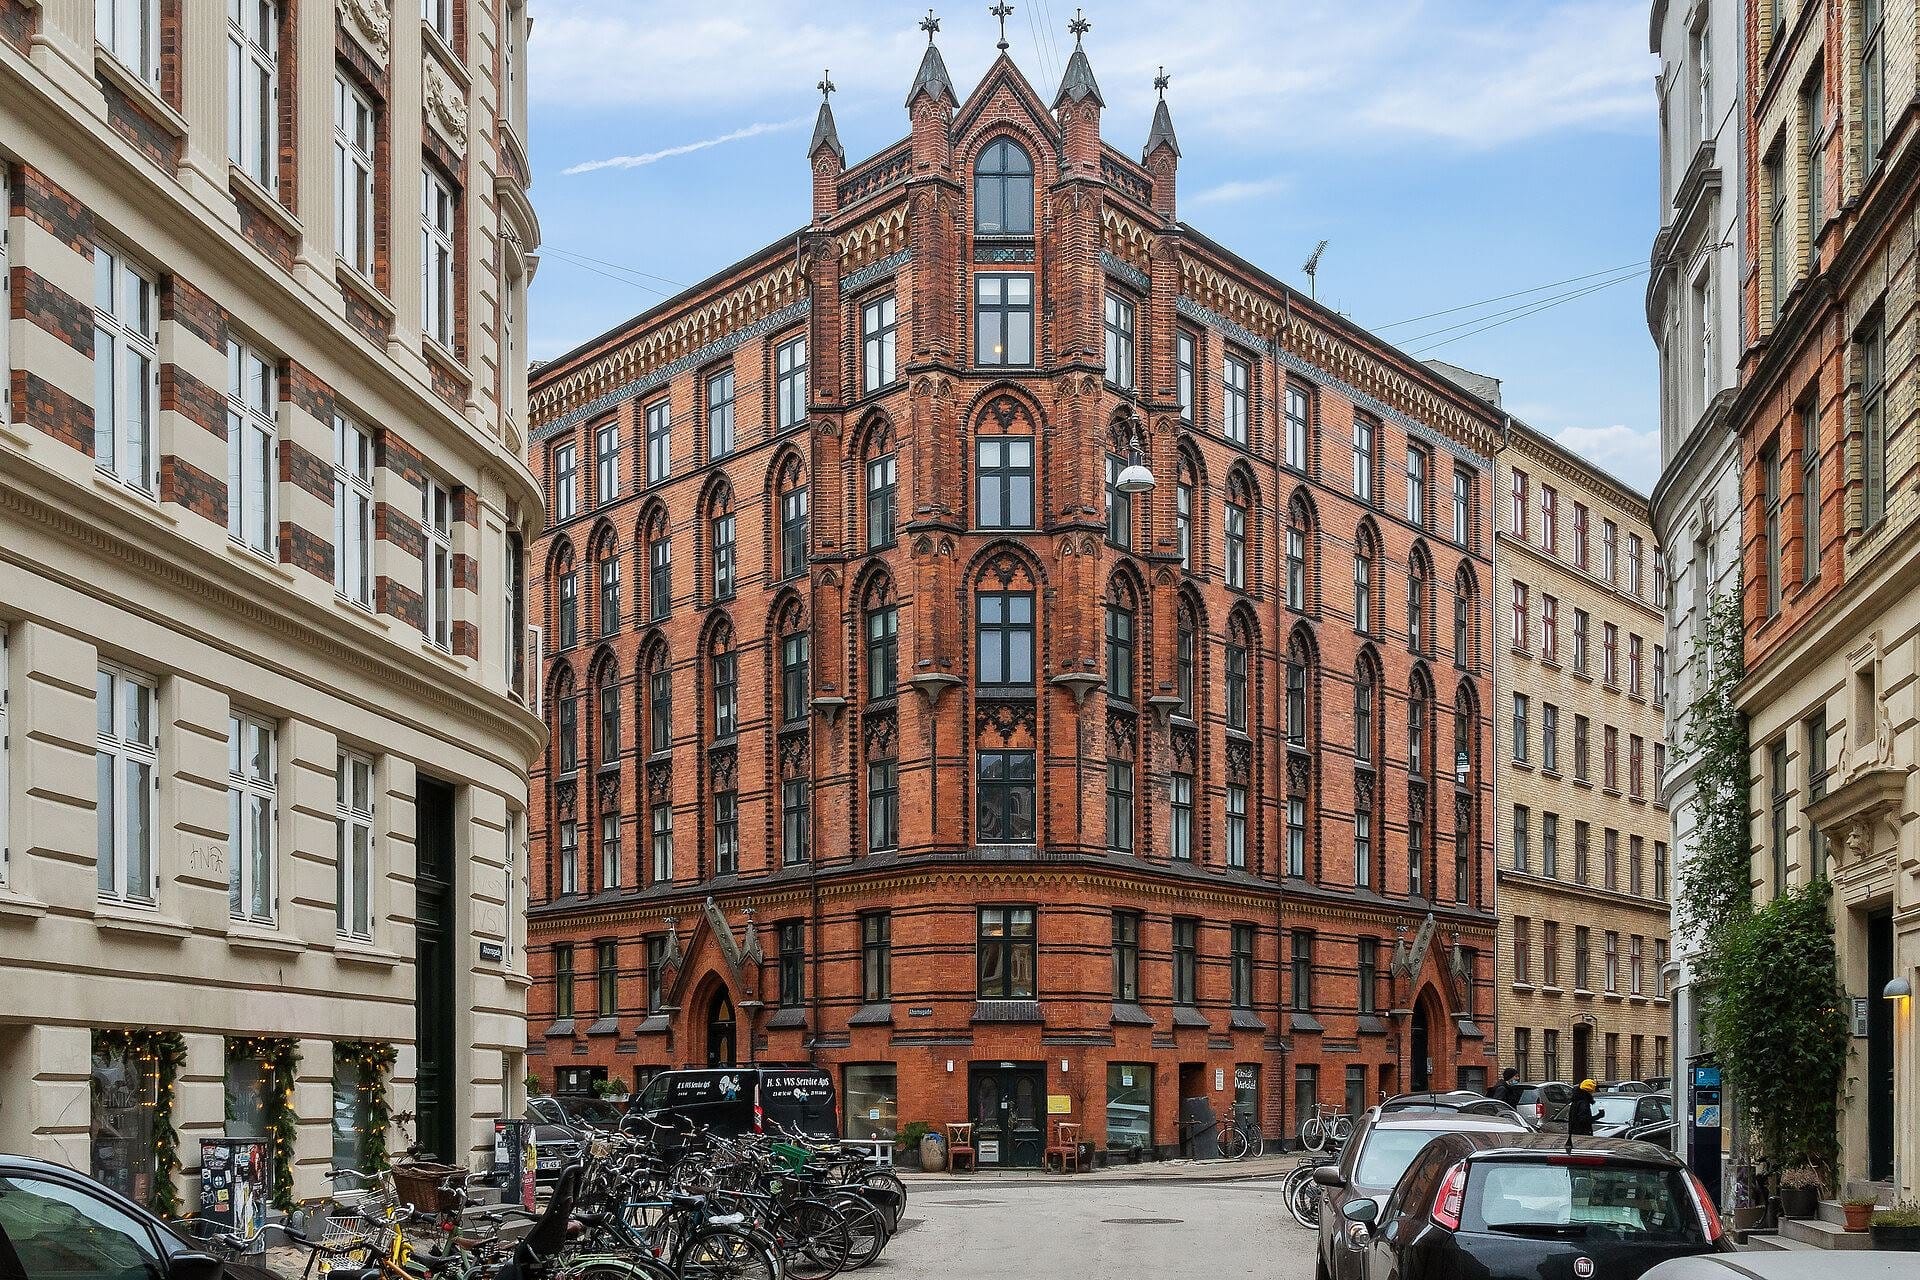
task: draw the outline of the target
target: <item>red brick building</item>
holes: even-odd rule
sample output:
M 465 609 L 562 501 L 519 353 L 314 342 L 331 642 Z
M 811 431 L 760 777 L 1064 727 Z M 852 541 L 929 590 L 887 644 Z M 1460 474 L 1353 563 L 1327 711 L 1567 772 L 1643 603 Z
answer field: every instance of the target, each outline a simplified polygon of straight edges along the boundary
M 532 1073 L 559 1089 L 710 1062 L 817 1062 L 834 1070 L 850 1134 L 973 1118 L 1001 1163 L 1035 1162 L 1050 1113 L 1099 1147 L 1180 1145 L 1179 1098 L 1256 1110 L 1268 1135 L 1294 1131 L 1301 1107 L 1484 1077 L 1492 1016 L 1489 744 L 1491 531 L 1485 519 L 1498 412 L 1175 220 L 1178 144 L 1163 100 L 1140 162 L 1101 140 L 1102 97 L 1080 47 L 1050 102 L 1003 55 L 963 103 L 931 44 L 908 97 L 909 137 L 849 168 L 825 103 L 810 147 L 814 219 L 804 228 L 535 372 L 533 468 L 546 484 L 552 521 L 535 556 L 553 748 L 533 782 Z M 1117 491 L 1136 433 L 1151 492 Z

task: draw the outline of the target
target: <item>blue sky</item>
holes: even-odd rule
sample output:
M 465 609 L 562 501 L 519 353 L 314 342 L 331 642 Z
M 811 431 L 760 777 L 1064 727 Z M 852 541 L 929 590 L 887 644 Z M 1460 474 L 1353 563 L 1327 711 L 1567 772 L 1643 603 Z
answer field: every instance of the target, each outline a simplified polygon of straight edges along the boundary
M 1133 154 L 1146 139 L 1157 66 L 1173 77 L 1167 96 L 1181 144 L 1180 216 L 1279 277 L 1304 287 L 1300 266 L 1319 238 L 1330 240 L 1319 274 L 1319 297 L 1408 350 L 1502 377 L 1507 408 L 1645 491 L 1658 470 L 1657 362 L 1644 320 L 1645 263 L 1657 224 L 1657 140 L 1646 0 L 1094 0 L 1086 47 L 1105 99 L 1104 136 Z M 809 215 L 808 139 L 822 71 L 831 68 L 839 131 L 853 163 L 906 134 L 903 100 L 926 41 L 915 25 L 926 6 L 898 0 L 675 0 L 542 0 L 533 7 L 531 127 L 536 199 L 546 248 L 531 299 L 532 356 L 555 356 L 804 224 Z M 1072 43 L 1063 0 L 1025 0 L 1007 23 L 1012 56 L 1049 101 Z M 983 1 L 941 6 L 940 46 L 963 98 L 995 57 L 996 26 Z M 1449 310 L 1576 277 L 1591 278 L 1472 309 Z M 1605 286 L 1528 315 L 1517 311 L 1592 285 Z

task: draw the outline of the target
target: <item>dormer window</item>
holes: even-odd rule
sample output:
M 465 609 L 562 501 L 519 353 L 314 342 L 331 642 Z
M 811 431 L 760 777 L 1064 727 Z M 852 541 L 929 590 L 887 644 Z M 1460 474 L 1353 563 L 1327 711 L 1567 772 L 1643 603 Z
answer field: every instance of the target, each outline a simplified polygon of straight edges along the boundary
M 976 235 L 1031 235 L 1033 231 L 1033 167 L 1027 152 L 1008 138 L 989 143 L 976 162 L 974 197 Z

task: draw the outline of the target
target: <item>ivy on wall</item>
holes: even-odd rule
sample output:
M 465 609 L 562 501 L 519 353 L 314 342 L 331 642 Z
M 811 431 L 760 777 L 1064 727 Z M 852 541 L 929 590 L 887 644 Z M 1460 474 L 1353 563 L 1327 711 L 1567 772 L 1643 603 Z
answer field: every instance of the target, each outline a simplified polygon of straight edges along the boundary
M 1837 1156 L 1837 1094 L 1850 1045 L 1846 1003 L 1839 980 L 1828 883 L 1821 878 L 1755 908 L 1752 876 L 1751 767 L 1747 719 L 1734 698 L 1743 670 L 1744 622 L 1738 583 L 1706 604 L 1703 634 L 1694 641 L 1694 665 L 1707 679 L 1687 711 L 1683 746 L 1694 767 L 1697 800 L 1693 839 L 1676 886 L 1675 925 L 1696 950 L 1691 962 L 1705 1030 L 1743 1127 L 1775 1168 L 1814 1165 L 1832 1178 Z

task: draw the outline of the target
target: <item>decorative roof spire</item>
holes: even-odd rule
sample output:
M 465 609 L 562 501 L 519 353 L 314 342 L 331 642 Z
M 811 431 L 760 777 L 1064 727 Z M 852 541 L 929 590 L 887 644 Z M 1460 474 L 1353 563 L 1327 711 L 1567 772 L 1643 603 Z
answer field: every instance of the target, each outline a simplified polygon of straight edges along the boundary
M 1081 41 L 1091 24 L 1077 8 L 1075 17 L 1068 25 L 1068 30 L 1075 36 L 1075 45 L 1053 105 L 1056 109 L 1069 102 L 1079 102 L 1090 98 L 1097 106 L 1105 107 Z
M 1162 65 L 1153 81 L 1154 87 L 1159 95 L 1148 138 L 1142 154 L 1143 159 L 1161 147 L 1169 148 L 1177 158 L 1180 152 L 1165 97 L 1165 92 L 1170 80 Z
M 1003 53 L 1009 49 L 1009 43 L 1006 38 L 1005 27 L 1006 19 L 1013 13 L 1014 7 L 1002 0 L 989 8 L 988 12 L 999 20 L 1000 37 L 996 48 Z
M 937 100 L 944 94 L 949 102 L 957 104 L 959 100 L 953 86 L 942 56 L 934 43 L 934 38 L 940 27 L 940 21 L 929 8 L 927 16 L 917 25 L 928 34 L 929 43 L 905 103 L 910 107 L 923 91 Z
M 823 96 L 811 142 L 807 153 L 810 158 L 817 155 L 823 147 L 832 151 L 844 165 L 845 157 L 844 148 L 837 136 L 837 130 L 830 106 L 830 97 L 836 87 L 831 80 L 829 71 L 823 71 L 823 77 L 817 85 Z

